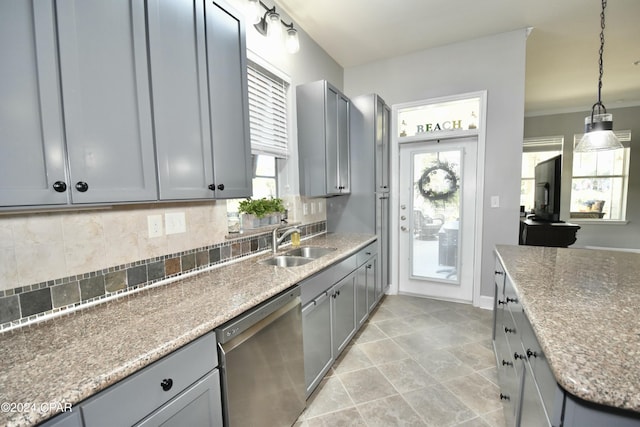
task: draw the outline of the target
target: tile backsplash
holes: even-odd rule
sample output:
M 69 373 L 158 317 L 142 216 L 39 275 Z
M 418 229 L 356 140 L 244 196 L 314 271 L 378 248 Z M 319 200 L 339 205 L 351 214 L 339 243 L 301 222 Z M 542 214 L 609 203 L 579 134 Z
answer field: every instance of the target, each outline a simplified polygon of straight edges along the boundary
M 12 214 L 0 216 L 0 330 L 47 313 L 59 311 L 111 295 L 154 283 L 160 280 L 203 268 L 270 248 L 269 232 L 235 239 L 227 239 L 226 202 L 210 202 L 133 206 L 115 206 L 109 209 L 44 213 Z M 170 212 L 185 212 L 186 232 L 150 237 L 146 218 L 151 215 L 163 215 Z M 310 235 L 324 232 L 326 228 L 326 217 L 324 213 L 304 216 L 294 208 L 290 220 L 303 223 L 303 235 Z M 291 207 L 300 205 L 299 200 L 292 200 Z

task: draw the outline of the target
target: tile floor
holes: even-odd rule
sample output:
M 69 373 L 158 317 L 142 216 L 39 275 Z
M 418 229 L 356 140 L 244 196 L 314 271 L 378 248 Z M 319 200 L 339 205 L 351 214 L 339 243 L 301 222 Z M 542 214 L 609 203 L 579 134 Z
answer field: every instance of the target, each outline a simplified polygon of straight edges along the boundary
M 408 296 L 386 296 L 374 313 L 341 355 L 307 403 L 307 407 L 296 423 L 295 427 L 334 426 L 438 426 L 481 426 L 504 427 L 504 421 L 497 383 L 495 361 L 491 343 L 492 312 L 466 305 Z

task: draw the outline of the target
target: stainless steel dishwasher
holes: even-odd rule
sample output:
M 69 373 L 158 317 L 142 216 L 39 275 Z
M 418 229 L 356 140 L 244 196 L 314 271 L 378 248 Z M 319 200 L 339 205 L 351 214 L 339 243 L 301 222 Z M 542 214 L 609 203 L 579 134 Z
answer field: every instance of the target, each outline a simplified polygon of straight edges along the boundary
M 300 288 L 295 287 L 273 298 L 216 329 L 221 367 L 223 409 L 225 425 L 231 427 L 260 427 L 292 426 L 305 407 L 305 389 Z

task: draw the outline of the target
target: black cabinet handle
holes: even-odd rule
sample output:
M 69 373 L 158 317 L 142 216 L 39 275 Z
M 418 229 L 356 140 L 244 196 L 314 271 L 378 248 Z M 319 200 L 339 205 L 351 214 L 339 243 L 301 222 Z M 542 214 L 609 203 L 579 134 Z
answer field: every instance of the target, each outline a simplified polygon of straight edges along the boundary
M 85 192 L 87 191 L 89 187 L 87 183 L 82 181 L 80 181 L 75 184 L 75 186 L 76 190 L 80 192 Z
M 515 333 L 516 331 L 516 329 L 515 328 L 511 329 L 507 327 L 504 327 L 505 334 L 506 333 Z
M 218 186 L 217 184 L 217 189 L 221 191 L 223 191 L 225 187 L 224 184 L 219 184 Z
M 174 381 L 170 378 L 168 379 L 163 379 L 160 385 L 164 391 L 168 391 L 172 388 L 173 382 Z
M 53 185 L 53 189 L 57 192 L 61 193 L 66 191 L 67 187 L 67 185 L 65 182 L 61 181 L 56 181 Z
M 505 366 L 513 366 L 513 363 L 511 362 L 507 362 L 509 361 L 502 360 L 502 365 Z
M 500 394 L 500 398 L 501 400 L 505 400 L 509 401 L 510 399 L 511 398 L 507 395 L 503 395 L 501 392 Z
M 524 360 L 525 358 L 525 356 L 520 354 L 516 352 L 514 352 L 514 359 L 517 360 L 519 359 Z
M 537 352 L 533 351 L 529 349 L 527 349 L 527 355 L 530 359 L 532 357 L 537 358 L 538 356 Z
M 506 300 L 507 303 L 511 302 L 516 303 L 518 303 L 518 299 L 516 298 L 511 298 L 507 297 Z

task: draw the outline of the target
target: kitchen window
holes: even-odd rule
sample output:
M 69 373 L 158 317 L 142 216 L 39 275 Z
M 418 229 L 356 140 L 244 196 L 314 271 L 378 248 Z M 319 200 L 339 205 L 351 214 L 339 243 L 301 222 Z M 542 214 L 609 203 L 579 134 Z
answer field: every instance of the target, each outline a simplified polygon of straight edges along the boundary
M 621 149 L 578 153 L 574 152 L 572 172 L 570 216 L 571 219 L 608 220 L 624 221 L 626 216 L 631 133 L 630 131 L 614 132 L 625 148 Z M 578 144 L 583 134 L 574 135 L 574 147 Z
M 288 158 L 288 100 L 290 84 L 288 77 L 256 57 L 251 61 L 252 55 L 248 52 L 249 59 L 247 68 L 248 82 L 249 114 L 251 147 L 253 166 L 252 194 L 254 199 L 274 197 L 278 197 L 278 162 Z M 227 211 L 229 216 L 237 215 L 239 200 L 227 200 Z
M 521 183 L 521 190 L 520 205 L 524 206 L 525 212 L 529 212 L 533 209 L 534 199 L 534 169 L 537 164 L 550 158 L 562 153 L 564 137 L 560 136 L 548 136 L 550 137 L 525 138 L 523 145 Z

